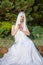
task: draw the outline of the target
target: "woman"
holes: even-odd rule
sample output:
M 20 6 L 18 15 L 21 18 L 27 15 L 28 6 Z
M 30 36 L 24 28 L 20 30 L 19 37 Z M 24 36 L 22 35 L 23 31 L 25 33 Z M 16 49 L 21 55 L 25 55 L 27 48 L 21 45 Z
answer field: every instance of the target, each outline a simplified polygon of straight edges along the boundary
M 0 59 L 1 62 L 0 65 L 43 65 L 43 58 L 38 51 L 35 46 L 31 39 L 26 36 L 30 35 L 30 33 L 26 25 L 26 17 L 24 12 L 20 12 L 18 15 L 17 20 L 15 25 L 12 25 L 11 33 L 13 37 L 14 35 L 15 40 L 14 44 L 9 48 L 8 52 L 4 55 L 2 59 Z M 15 45 L 15 43 L 16 43 L 16 44 Z

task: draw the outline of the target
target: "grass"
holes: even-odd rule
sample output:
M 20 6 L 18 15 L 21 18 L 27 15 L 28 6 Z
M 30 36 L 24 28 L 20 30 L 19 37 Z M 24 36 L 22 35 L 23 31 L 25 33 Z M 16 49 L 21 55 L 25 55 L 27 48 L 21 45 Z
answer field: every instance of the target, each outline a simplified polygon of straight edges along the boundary
M 0 38 L 0 47 L 7 47 L 8 48 L 13 45 L 14 40 L 12 36 L 11 36 L 4 38 Z
M 43 36 L 40 38 L 38 38 L 32 41 L 37 45 L 35 46 L 43 46 Z

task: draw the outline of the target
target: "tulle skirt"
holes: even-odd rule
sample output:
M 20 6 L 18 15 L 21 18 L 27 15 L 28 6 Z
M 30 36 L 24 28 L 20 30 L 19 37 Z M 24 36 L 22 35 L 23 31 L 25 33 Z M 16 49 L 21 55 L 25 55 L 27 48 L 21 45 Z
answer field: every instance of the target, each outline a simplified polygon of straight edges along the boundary
M 26 37 L 22 37 L 24 38 L 22 39 L 17 42 L 16 41 L 16 45 L 14 41 L 14 43 L 8 50 L 8 52 L 2 57 L 4 58 L 0 58 L 0 65 L 43 65 L 43 58 L 40 54 L 36 47 L 35 46 L 33 42 L 30 38 Z

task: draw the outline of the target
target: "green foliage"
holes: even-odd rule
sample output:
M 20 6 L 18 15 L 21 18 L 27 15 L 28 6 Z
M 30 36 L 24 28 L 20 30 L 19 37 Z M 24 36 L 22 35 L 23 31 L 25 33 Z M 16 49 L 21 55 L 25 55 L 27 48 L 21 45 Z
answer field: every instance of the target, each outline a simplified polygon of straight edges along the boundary
M 1 23 L 0 32 L 0 37 L 4 37 L 8 36 L 11 30 L 11 23 L 7 22 L 3 22 Z
M 27 21 L 29 23 L 32 25 L 32 22 L 34 23 L 34 20 L 36 25 L 39 25 L 40 24 L 40 26 L 43 26 L 43 4 L 42 3 L 43 3 L 43 1 L 42 0 L 39 0 L 37 1 L 37 0 L 2 0 L 2 1 L 0 1 L 0 19 L 2 21 L 4 20 L 6 21 L 7 20 L 7 21 L 12 21 L 12 22 L 15 22 L 19 11 L 20 12 L 21 10 L 24 10 L 24 12 L 26 13 Z M 33 21 L 31 22 L 31 21 Z M 35 25 L 33 24 L 33 25 Z M 37 23 L 37 24 L 36 23 Z
M 20 11 L 20 9 L 24 10 L 24 12 L 27 8 L 30 9 L 30 6 L 32 6 L 34 2 L 34 0 L 26 0 L 28 1 L 23 0 L 19 1 L 21 0 L 16 0 L 15 2 L 15 6 L 16 10 Z M 28 11 L 29 11 L 30 10 L 28 10 Z
M 41 26 L 43 26 L 43 6 L 42 1 L 40 0 L 41 2 L 39 2 L 39 0 L 35 2 L 37 2 L 37 6 L 36 4 L 34 5 L 32 10 L 33 10 L 32 14 L 31 14 L 34 19 L 35 23 L 36 23 Z
M 43 28 L 40 26 L 28 26 L 28 28 L 30 32 L 30 36 L 28 36 L 32 39 L 34 39 L 41 38 L 43 35 Z
M 11 9 L 12 7 L 13 9 L 13 3 L 8 0 L 4 0 L 6 1 L 2 1 L 0 6 L 1 10 L 3 7 L 6 11 Z
M 6 21 L 10 20 L 11 22 L 12 19 L 12 17 L 14 22 L 16 17 L 17 17 L 18 12 L 21 12 L 19 11 L 24 10 L 26 12 L 26 16 L 27 18 L 28 16 L 27 21 L 30 21 L 28 20 L 30 12 L 32 11 L 32 7 L 30 7 L 34 4 L 34 0 L 26 0 L 28 1 L 24 0 L 2 0 L 0 6 L 0 11 L 1 15 L 0 20 L 8 20 Z M 13 15 L 15 16 L 17 16 L 13 18 Z M 31 18 L 32 18 L 32 17 L 31 16 Z
M 40 26 L 37 26 L 33 27 L 31 34 L 32 34 L 34 38 L 41 38 L 41 36 L 43 33 L 43 28 Z
M 1 54 L 0 52 L 0 58 L 4 57 L 3 56 L 2 52 Z

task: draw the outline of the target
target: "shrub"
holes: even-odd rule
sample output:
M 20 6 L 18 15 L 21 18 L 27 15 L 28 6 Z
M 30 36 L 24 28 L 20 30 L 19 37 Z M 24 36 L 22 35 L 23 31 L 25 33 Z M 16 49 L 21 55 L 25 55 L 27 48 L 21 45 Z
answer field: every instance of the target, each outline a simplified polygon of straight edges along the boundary
M 31 33 L 35 39 L 36 38 L 42 37 L 41 36 L 43 33 L 43 28 L 40 26 L 36 26 L 34 27 L 33 28 Z
M 1 22 L 0 33 L 0 37 L 5 37 L 9 35 L 11 30 L 11 23 L 9 22 Z
M 34 39 L 39 38 L 43 36 L 43 28 L 40 26 L 29 26 L 27 25 L 28 28 L 30 32 L 30 36 L 28 36 L 32 39 Z

